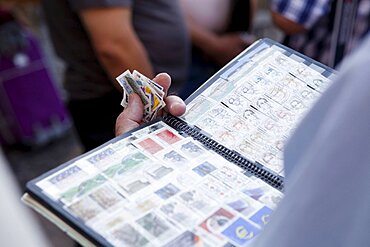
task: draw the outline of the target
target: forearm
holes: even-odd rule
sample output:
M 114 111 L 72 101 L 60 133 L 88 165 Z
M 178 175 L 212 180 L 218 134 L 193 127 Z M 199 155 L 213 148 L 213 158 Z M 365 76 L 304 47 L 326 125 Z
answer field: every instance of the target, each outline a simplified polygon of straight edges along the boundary
M 203 29 L 198 25 L 194 25 L 191 29 L 192 41 L 195 46 L 202 51 L 202 53 L 214 62 L 220 65 L 223 65 L 228 62 L 243 50 L 247 45 L 241 37 L 239 33 L 228 33 L 223 35 L 219 35 Z
M 140 71 L 143 74 L 150 78 L 152 78 L 154 75 L 153 69 L 146 51 L 141 42 L 136 38 L 128 38 L 132 40 L 118 41 L 109 43 L 106 47 L 98 47 L 96 52 L 99 60 L 102 66 L 105 70 L 113 82 L 116 84 L 115 78 L 125 70 L 127 69 Z M 121 89 L 121 88 L 117 83 L 118 88 Z
M 214 54 L 217 50 L 217 35 L 203 28 L 196 23 L 190 18 L 188 20 L 188 24 L 190 32 L 193 45 L 199 49 L 203 52 L 208 55 Z
M 118 89 L 122 89 L 114 79 L 126 69 L 139 71 L 150 78 L 154 76 L 153 70 L 147 53 L 143 45 L 136 34 L 136 33 L 131 22 L 132 18 L 131 13 L 131 9 L 127 7 L 120 8 L 106 8 L 88 9 L 80 12 L 80 15 L 89 36 L 97 57 L 102 66 Z
M 280 14 L 274 11 L 271 12 L 273 23 L 285 33 L 288 34 L 292 34 L 306 31 L 306 29 L 304 26 L 297 23 L 288 19 Z
M 281 30 L 287 34 L 293 34 L 307 31 L 312 29 L 319 22 L 321 18 L 326 16 L 330 14 L 329 12 L 334 1 L 326 0 L 319 1 L 311 0 L 271 0 L 272 20 Z

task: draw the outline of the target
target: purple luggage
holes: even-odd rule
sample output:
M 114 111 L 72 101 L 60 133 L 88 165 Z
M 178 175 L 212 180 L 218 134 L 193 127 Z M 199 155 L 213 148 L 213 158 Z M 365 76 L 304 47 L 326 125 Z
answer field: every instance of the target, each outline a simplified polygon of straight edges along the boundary
M 20 144 L 30 146 L 43 144 L 64 133 L 71 125 L 66 109 L 45 65 L 45 61 L 37 41 L 30 33 L 23 30 L 25 45 L 23 49 L 12 56 L 0 56 L 0 142 L 7 145 Z

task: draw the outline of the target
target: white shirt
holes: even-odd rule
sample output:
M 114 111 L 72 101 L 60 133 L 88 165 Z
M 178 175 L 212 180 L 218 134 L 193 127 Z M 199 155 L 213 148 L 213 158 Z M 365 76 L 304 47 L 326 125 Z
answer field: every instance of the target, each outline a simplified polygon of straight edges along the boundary
M 39 226 L 32 217 L 28 208 L 21 203 L 21 196 L 17 185 L 14 180 L 13 175 L 8 168 L 2 152 L 0 149 L 0 186 L 2 193 L 0 207 L 0 246 L 22 246 L 39 247 L 48 246 L 40 230 Z
M 369 246 L 370 242 L 370 101 L 370 72 L 369 68 L 370 60 L 370 38 L 369 34 L 363 45 L 340 66 L 340 72 L 337 79 L 304 119 L 288 143 L 285 152 L 286 187 L 285 196 L 272 216 L 269 224 L 253 243 L 253 246 L 264 247 L 306 247 L 333 246 L 337 247 L 348 246 Z
M 185 14 L 191 16 L 195 22 L 207 30 L 215 32 L 223 32 L 227 27 L 230 15 L 231 7 L 231 2 L 233 1 L 227 0 L 181 0 L 181 4 L 185 12 Z

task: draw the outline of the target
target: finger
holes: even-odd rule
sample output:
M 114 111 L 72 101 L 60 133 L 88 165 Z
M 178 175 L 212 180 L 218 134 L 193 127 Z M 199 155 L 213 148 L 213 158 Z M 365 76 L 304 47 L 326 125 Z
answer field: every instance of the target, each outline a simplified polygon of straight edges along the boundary
M 160 73 L 152 80 L 163 87 L 164 89 L 165 94 L 167 95 L 168 90 L 171 84 L 171 77 L 166 73 Z
M 129 97 L 128 105 L 121 114 L 117 117 L 115 130 L 116 136 L 120 135 L 130 130 L 139 126 L 142 120 L 144 111 L 144 107 L 142 102 L 140 98 L 137 94 L 130 94 Z
M 165 100 L 166 104 L 165 110 L 171 114 L 175 116 L 180 116 L 184 114 L 186 110 L 186 106 L 184 102 L 180 97 L 173 95 L 172 96 L 168 96 Z

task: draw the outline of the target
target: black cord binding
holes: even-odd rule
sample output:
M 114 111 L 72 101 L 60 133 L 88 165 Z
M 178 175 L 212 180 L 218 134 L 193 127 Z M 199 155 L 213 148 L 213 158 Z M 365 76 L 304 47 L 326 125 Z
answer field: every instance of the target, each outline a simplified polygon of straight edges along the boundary
M 266 170 L 262 165 L 257 162 L 252 162 L 247 159 L 238 153 L 226 147 L 205 135 L 195 128 L 188 125 L 187 123 L 180 119 L 171 115 L 168 115 L 162 118 L 167 124 L 181 133 L 184 133 L 189 136 L 202 143 L 206 147 L 214 151 L 222 156 L 227 160 L 237 165 L 242 168 L 246 171 L 255 176 L 261 179 L 275 188 L 282 191 L 284 187 L 284 182 L 282 177 L 273 173 L 273 172 Z

